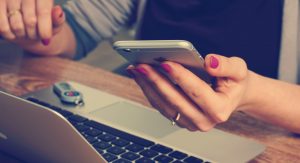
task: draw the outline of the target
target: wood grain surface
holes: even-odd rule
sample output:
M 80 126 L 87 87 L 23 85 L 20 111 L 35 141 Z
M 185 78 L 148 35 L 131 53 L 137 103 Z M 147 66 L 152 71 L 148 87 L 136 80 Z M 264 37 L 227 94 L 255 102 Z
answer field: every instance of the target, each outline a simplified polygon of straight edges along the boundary
M 136 101 L 145 105 L 149 106 L 149 104 L 142 92 L 138 87 L 133 80 L 113 74 L 109 72 L 77 62 L 59 58 L 44 58 L 29 56 L 2 55 L 0 51 L 0 90 L 19 96 L 27 93 L 47 87 L 58 81 L 75 81 L 94 88 L 132 100 Z M 228 122 L 216 127 L 219 129 L 257 141 L 267 146 L 266 150 L 260 155 L 250 162 L 300 162 L 300 137 L 293 134 L 285 130 L 250 117 L 242 113 L 235 113 Z M 0 153 L 0 162 L 12 162 L 11 158 Z

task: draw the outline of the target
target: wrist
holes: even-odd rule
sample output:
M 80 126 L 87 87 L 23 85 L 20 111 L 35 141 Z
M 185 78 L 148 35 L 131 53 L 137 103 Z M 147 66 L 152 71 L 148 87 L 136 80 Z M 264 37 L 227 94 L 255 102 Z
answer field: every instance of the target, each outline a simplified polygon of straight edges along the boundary
M 248 76 L 245 82 L 246 82 L 246 85 L 244 97 L 243 97 L 239 106 L 238 105 L 238 110 L 241 111 L 246 112 L 256 108 L 259 107 L 260 103 L 259 90 L 260 92 L 262 88 L 259 87 L 263 84 L 261 84 L 261 80 L 263 77 L 249 70 L 248 71 Z

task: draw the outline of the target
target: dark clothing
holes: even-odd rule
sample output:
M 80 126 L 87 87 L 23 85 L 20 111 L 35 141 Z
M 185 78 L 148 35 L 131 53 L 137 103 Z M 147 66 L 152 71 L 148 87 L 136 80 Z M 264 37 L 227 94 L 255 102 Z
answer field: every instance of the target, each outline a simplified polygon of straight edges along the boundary
M 249 69 L 266 76 L 277 78 L 281 35 L 283 0 L 149 0 L 146 5 L 145 12 L 140 33 L 140 38 L 147 40 L 170 40 L 174 39 L 187 40 L 193 43 L 199 52 L 204 55 L 211 53 L 215 53 L 227 56 L 237 56 L 242 58 L 247 62 Z

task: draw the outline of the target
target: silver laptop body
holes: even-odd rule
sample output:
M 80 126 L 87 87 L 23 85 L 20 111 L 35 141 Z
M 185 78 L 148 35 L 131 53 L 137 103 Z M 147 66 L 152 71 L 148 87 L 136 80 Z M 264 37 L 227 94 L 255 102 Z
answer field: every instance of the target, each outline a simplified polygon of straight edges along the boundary
M 92 88 L 73 82 L 68 82 L 75 88 L 83 94 L 85 104 L 80 107 L 69 106 L 62 104 L 51 88 L 46 89 L 26 95 L 24 98 L 33 97 L 76 114 L 137 136 L 147 139 L 174 149 L 203 159 L 210 162 L 247 162 L 262 152 L 266 147 L 253 141 L 215 129 L 208 132 L 191 132 L 171 125 L 170 121 L 162 116 L 155 110 L 136 103 Z M 7 153 L 27 162 L 57 162 L 61 163 L 70 162 L 87 162 L 91 163 L 96 162 L 104 162 L 104 159 L 98 153 L 72 125 L 61 115 L 47 108 L 20 98 L 0 92 L 0 151 Z

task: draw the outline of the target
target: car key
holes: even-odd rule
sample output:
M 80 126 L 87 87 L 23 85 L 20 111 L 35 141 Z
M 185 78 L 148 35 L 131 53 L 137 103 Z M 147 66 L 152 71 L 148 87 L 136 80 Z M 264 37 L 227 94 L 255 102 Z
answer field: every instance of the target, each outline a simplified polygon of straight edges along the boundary
M 77 105 L 82 105 L 84 104 L 83 99 L 83 97 L 81 93 L 73 88 L 69 83 L 63 82 L 57 82 L 59 83 L 55 83 L 53 87 L 53 90 L 55 93 L 60 99 L 63 103 Z

